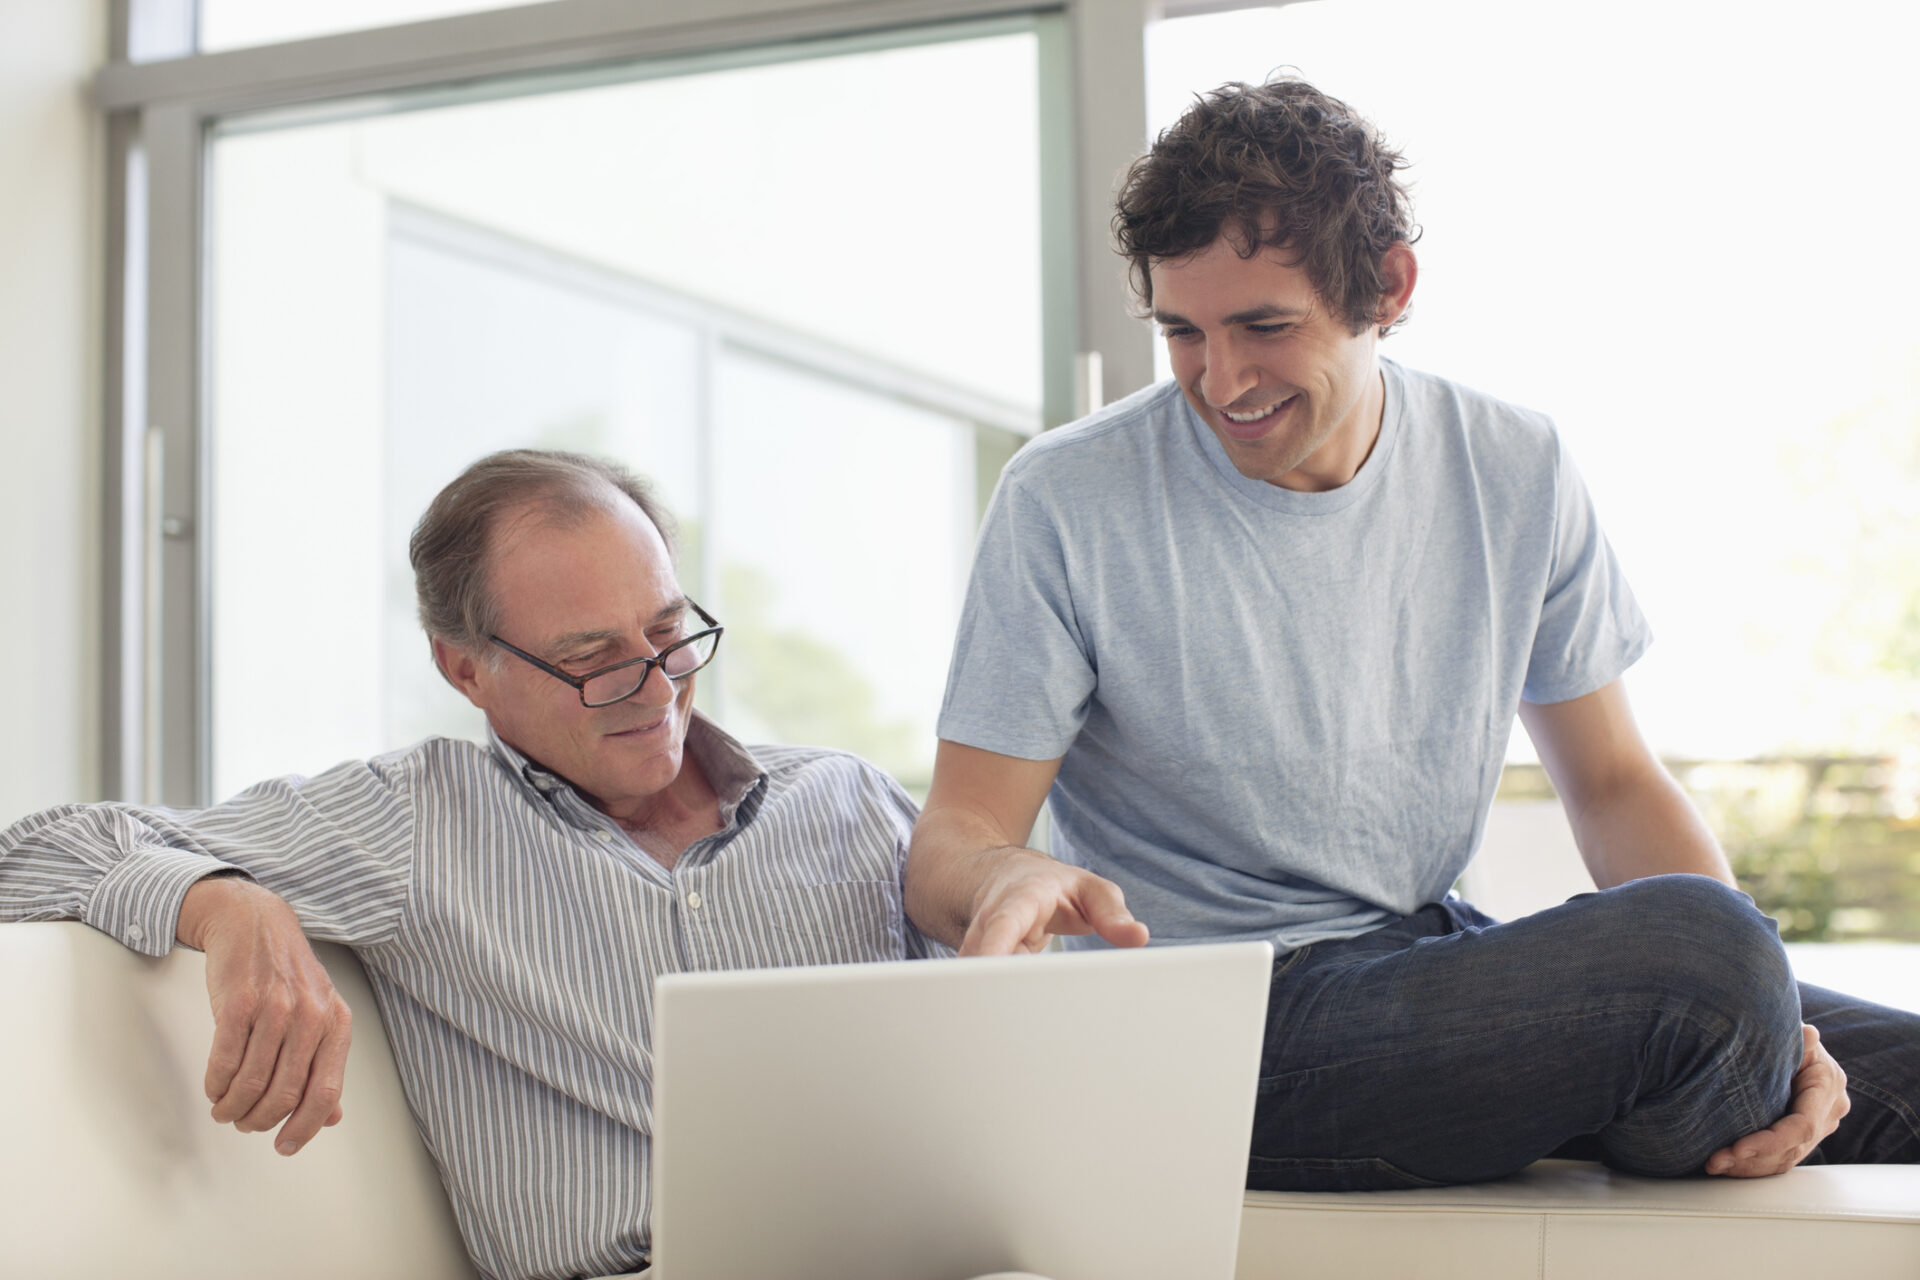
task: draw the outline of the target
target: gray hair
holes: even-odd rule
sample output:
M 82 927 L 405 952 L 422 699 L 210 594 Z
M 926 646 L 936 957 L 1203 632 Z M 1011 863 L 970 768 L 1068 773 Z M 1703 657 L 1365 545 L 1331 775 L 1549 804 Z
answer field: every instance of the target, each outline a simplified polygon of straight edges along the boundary
M 584 454 L 551 450 L 520 449 L 497 452 L 477 461 L 437 494 L 414 529 L 409 542 L 420 622 L 427 635 L 479 654 L 490 652 L 489 637 L 497 631 L 499 609 L 490 586 L 490 559 L 499 521 L 509 511 L 531 507 L 538 518 L 570 525 L 614 508 L 623 497 L 633 503 L 659 531 L 672 557 L 676 542 L 673 521 L 649 483 L 618 463 Z

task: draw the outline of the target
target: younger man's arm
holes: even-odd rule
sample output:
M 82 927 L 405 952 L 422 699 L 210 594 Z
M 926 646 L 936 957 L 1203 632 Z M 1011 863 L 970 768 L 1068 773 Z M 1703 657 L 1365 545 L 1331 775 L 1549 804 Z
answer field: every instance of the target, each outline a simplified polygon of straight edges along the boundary
M 1602 889 L 1647 876 L 1682 872 L 1709 876 L 1737 888 L 1729 864 L 1709 828 L 1641 736 L 1620 681 L 1584 696 L 1557 704 L 1521 704 L 1520 716 L 1564 805 L 1583 859 L 1598 886 Z M 1709 1174 L 1739 1177 L 1768 1176 L 1797 1166 L 1835 1128 L 1850 1108 L 1845 1071 L 1820 1043 L 1816 1029 L 1803 1026 L 1803 1055 L 1794 1078 L 1790 1112 L 1771 1126 L 1711 1155 L 1705 1167 Z
M 1115 946 L 1143 946 L 1148 930 L 1128 913 L 1121 890 L 1111 882 L 1024 846 L 1059 767 L 1059 759 L 1034 762 L 944 740 L 939 743 L 929 797 L 911 837 L 903 892 L 908 915 L 925 934 L 958 949 L 963 956 L 1042 951 L 1050 934 L 1079 935 L 1096 933 Z
M 1520 717 L 1563 804 L 1582 857 L 1598 887 L 1604 889 L 1651 875 L 1681 873 L 1705 875 L 1737 888 L 1728 860 L 1692 803 L 1647 745 L 1639 730 L 1620 680 L 1584 696 L 1553 704 L 1520 703 Z

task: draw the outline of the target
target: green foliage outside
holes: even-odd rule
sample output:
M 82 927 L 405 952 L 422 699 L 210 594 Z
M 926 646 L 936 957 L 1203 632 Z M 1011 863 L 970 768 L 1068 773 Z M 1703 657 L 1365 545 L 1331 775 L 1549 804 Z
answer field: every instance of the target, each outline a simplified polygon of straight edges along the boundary
M 1920 752 L 1891 756 L 1817 756 L 1717 762 L 1673 761 L 1668 766 L 1721 840 L 1740 886 L 1778 922 L 1787 941 L 1889 940 L 1920 941 Z M 1508 766 L 1500 792 L 1501 799 L 1550 798 L 1552 789 L 1538 765 Z
M 1680 775 L 1722 839 L 1740 884 L 1778 921 L 1787 940 L 1825 941 L 1867 937 L 1920 941 L 1920 823 L 1915 817 L 1916 770 L 1886 757 L 1815 757 L 1721 765 L 1681 766 Z
M 747 565 L 729 564 L 720 573 L 727 625 L 725 687 L 730 729 L 750 739 L 830 746 L 856 753 L 885 769 L 916 795 L 923 795 L 931 777 L 925 733 L 908 720 L 886 717 L 879 707 L 874 686 L 829 638 L 772 623 L 769 614 L 779 588 L 768 573 Z

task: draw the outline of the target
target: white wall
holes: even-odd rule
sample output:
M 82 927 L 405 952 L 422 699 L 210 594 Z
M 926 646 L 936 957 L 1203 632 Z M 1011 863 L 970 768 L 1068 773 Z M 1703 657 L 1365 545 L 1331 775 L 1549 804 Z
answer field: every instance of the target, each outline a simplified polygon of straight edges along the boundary
M 105 57 L 106 0 L 0 0 L 0 222 L 0 825 L 55 802 L 95 797 L 99 784 L 98 704 L 101 469 L 99 387 L 102 135 L 86 96 L 88 78 Z
M 1462 877 L 1459 891 L 1473 905 L 1499 920 L 1511 920 L 1558 905 L 1577 894 L 1593 891 L 1595 886 L 1582 861 L 1563 808 L 1557 799 L 1496 802 L 1491 808 L 1480 849 Z

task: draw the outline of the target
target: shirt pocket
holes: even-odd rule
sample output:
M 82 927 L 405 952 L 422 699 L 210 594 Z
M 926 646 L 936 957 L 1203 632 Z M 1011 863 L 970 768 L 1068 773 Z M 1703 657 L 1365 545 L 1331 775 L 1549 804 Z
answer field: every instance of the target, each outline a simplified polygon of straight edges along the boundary
M 769 890 L 765 901 L 767 922 L 775 956 L 773 963 L 783 965 L 854 963 L 905 959 L 899 890 L 893 881 L 780 886 Z

